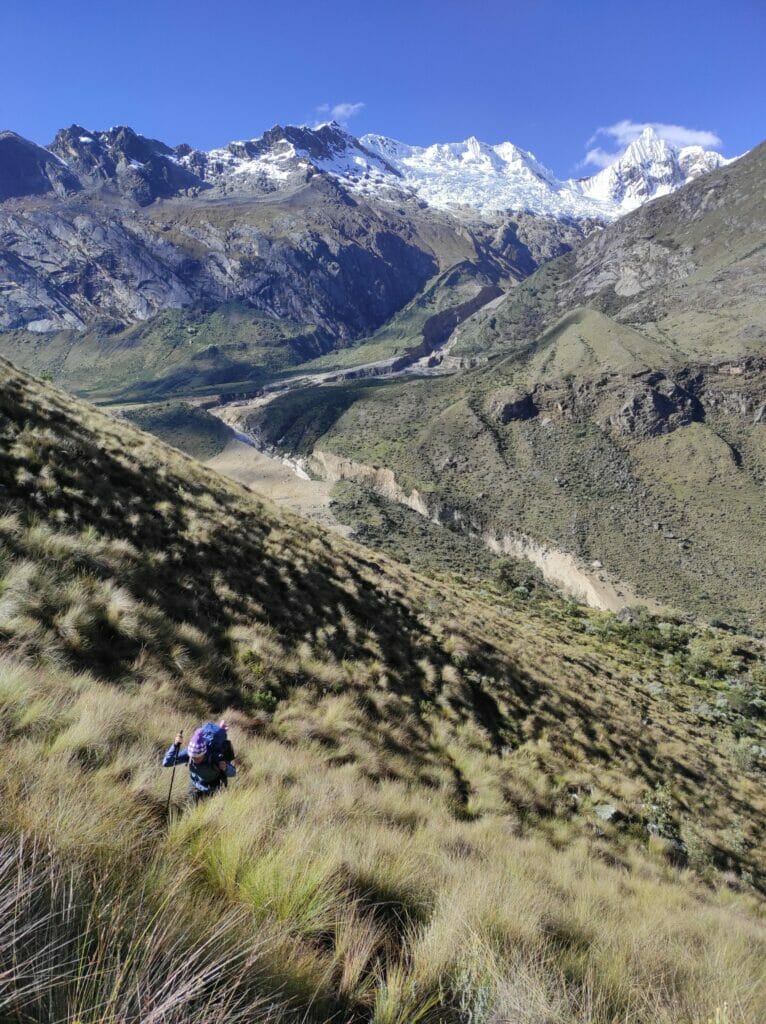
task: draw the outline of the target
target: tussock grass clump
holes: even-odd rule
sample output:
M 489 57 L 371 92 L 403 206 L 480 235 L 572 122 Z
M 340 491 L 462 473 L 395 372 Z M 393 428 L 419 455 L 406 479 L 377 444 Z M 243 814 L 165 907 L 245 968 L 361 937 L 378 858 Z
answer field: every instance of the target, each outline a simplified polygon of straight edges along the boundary
M 273 1020 L 351 1024 L 498 1024 L 505 1020 L 575 1024 L 699 1024 L 726 1001 L 732 1024 L 761 1024 L 764 1002 L 763 657 L 759 644 L 730 632 L 665 619 L 624 622 L 540 595 L 530 601 L 489 585 L 481 592 L 456 578 L 427 578 L 274 511 L 159 442 L 4 367 L 0 409 L 0 733 L 13 753 L 13 770 L 0 774 L 0 820 L 7 879 L 23 912 L 16 931 L 0 931 L 3 1015 L 15 1022 Z M 185 778 L 177 778 L 170 824 L 164 816 L 170 774 L 157 763 L 177 729 L 226 713 L 241 771 L 226 793 L 181 815 Z
M 4 840 L 0 845 L 0 907 L 3 911 L 0 943 L 7 968 L 0 979 L 0 1010 L 5 1021 L 55 1021 L 144 1022 L 148 1024 L 207 1024 L 211 1019 L 275 1024 L 286 1019 L 277 1001 L 263 995 L 261 942 L 244 943 L 241 915 L 197 895 L 192 902 L 184 875 L 165 878 L 162 892 L 149 872 L 144 884 L 120 881 L 115 872 L 107 870 L 88 878 L 81 870 L 68 868 L 38 844 Z

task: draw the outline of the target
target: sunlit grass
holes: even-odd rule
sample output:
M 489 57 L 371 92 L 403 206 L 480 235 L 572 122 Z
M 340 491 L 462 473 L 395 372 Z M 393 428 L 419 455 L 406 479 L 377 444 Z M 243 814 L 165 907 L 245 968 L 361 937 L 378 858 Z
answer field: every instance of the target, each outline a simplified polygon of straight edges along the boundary
M 765 1004 L 763 890 L 763 651 L 749 639 L 676 621 L 639 618 L 631 624 L 543 596 L 528 603 L 497 587 L 478 592 L 461 579 L 428 579 L 261 506 L 176 452 L 8 372 L 0 455 L 0 724 L 9 769 L 0 774 L 1 865 L 0 910 L 24 893 L 16 932 L 0 923 L 2 1015 L 16 1024 L 224 1020 L 428 1024 L 702 1024 L 725 1004 L 728 1024 L 761 1024 Z M 185 771 L 177 772 L 169 822 L 164 819 L 170 776 L 157 766 L 175 732 L 222 713 L 228 718 L 240 772 L 225 794 L 184 813 Z

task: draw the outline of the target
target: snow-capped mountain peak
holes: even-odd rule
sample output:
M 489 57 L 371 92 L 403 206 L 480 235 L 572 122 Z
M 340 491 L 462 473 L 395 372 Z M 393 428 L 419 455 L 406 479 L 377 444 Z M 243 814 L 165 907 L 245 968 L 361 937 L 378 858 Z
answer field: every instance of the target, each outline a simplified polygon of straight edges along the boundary
M 635 140 L 629 143 L 621 159 L 636 162 L 647 162 L 666 159 L 672 156 L 674 151 L 670 144 L 661 138 L 652 126 L 646 126 Z
M 378 135 L 365 135 L 359 140 L 363 147 L 378 154 L 396 169 L 404 182 L 422 199 L 437 208 L 450 209 L 462 207 L 487 215 L 510 210 L 522 210 L 562 217 L 597 217 L 603 214 L 600 206 L 558 182 L 553 173 L 528 152 L 507 141 L 493 145 L 472 136 L 460 142 L 438 143 L 425 147 L 413 146 Z
M 561 181 L 531 153 L 508 141 L 492 144 L 471 135 L 462 141 L 416 146 L 373 133 L 357 138 L 334 121 L 313 127 L 276 125 L 259 136 L 205 152 L 182 146 L 172 148 L 156 140 L 148 139 L 123 126 L 95 133 L 76 125 L 58 133 L 49 150 L 89 187 L 112 181 L 144 202 L 183 191 L 215 189 L 222 193 L 261 194 L 302 187 L 318 174 L 335 179 L 346 190 L 369 200 L 402 202 L 408 198 L 467 217 L 493 218 L 511 212 L 527 212 L 556 218 L 612 220 L 648 200 L 666 193 L 729 161 L 696 145 L 677 150 L 648 126 L 609 167 L 589 178 Z
M 650 199 L 667 194 L 694 178 L 729 162 L 718 153 L 704 150 L 698 145 L 678 150 L 660 136 L 648 125 L 616 161 L 597 174 L 580 182 L 583 194 L 589 197 L 617 207 L 620 213 L 634 209 Z

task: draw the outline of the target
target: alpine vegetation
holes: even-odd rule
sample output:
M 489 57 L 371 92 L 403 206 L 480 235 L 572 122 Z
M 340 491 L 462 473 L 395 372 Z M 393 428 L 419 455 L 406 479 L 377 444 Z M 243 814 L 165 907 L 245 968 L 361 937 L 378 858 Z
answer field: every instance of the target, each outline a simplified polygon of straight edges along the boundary
M 3 362 L 0 367 L 0 728 L 13 767 L 0 778 L 0 1013 L 8 1022 L 286 1022 L 401 1024 L 704 1022 L 724 1006 L 731 1024 L 760 1024 L 766 1002 L 764 722 L 766 667 L 761 641 L 723 628 L 636 609 L 621 617 L 563 600 L 542 586 L 518 586 L 509 567 L 479 585 L 469 574 L 421 573 L 277 509 L 159 440 Z M 212 786 L 214 766 L 229 782 L 212 796 L 186 802 L 186 784 Z

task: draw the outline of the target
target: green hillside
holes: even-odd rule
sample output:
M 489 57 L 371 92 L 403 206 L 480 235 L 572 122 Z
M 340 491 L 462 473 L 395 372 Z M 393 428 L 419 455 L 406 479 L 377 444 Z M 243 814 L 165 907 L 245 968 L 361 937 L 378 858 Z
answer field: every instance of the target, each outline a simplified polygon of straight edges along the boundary
M 205 409 L 185 402 L 168 401 L 128 407 L 120 410 L 120 414 L 142 430 L 153 434 L 164 442 L 202 461 L 208 460 L 222 451 L 233 436 L 232 430 Z
M 549 547 L 572 553 L 585 564 L 599 560 L 612 578 L 630 583 L 642 598 L 756 630 L 766 628 L 766 607 L 758 554 L 766 548 L 765 423 L 757 414 L 766 399 L 766 376 L 761 359 L 735 366 L 742 373 L 729 374 L 727 366 L 693 366 L 670 372 L 566 377 L 531 386 L 534 373 L 523 360 L 511 357 L 490 367 L 444 379 L 384 383 L 368 382 L 310 388 L 282 396 L 264 408 L 240 412 L 240 426 L 303 456 L 326 453 L 365 466 L 391 469 L 404 494 L 419 493 L 433 515 L 454 528 L 478 534 L 526 535 Z M 540 364 L 563 358 L 554 345 L 532 356 Z
M 359 483 L 389 471 L 392 477 L 374 485 L 398 496 L 449 527 L 506 547 L 533 546 L 586 568 L 593 563 L 617 591 L 629 589 L 637 598 L 758 632 L 766 629 L 766 597 L 759 568 L 766 545 L 766 307 L 764 303 L 766 145 L 741 159 L 627 215 L 547 264 L 455 329 L 450 354 L 482 365 L 446 378 L 317 386 L 277 397 L 266 407 L 237 411 L 239 426 L 286 450 L 312 456 L 316 473 L 350 475 Z
M 337 1021 L 462 1024 L 506 1020 L 702 1022 L 726 1001 L 730 1021 L 757 1024 L 764 1010 L 764 682 L 762 645 L 724 630 L 637 615 L 625 621 L 551 598 L 416 572 L 267 507 L 186 456 L 3 363 L 0 396 L 0 723 L 14 763 L 0 781 L 4 905 L 16 908 L 3 926 L 2 1017 L 9 1021 Z M 226 794 L 164 824 L 169 775 L 156 767 L 177 728 L 223 712 L 230 723 L 241 772 Z
M 33 373 L 45 376 L 74 393 L 99 401 L 155 401 L 165 398 L 257 388 L 272 374 L 319 354 L 329 345 L 327 338 L 310 326 L 302 326 L 279 320 L 233 302 L 212 311 L 166 310 L 144 322 L 127 327 L 108 323 L 82 331 L 64 331 L 41 334 L 20 330 L 0 334 L 0 350 L 9 360 Z
M 548 263 L 514 288 L 500 307 L 476 316 L 462 331 L 454 352 L 460 354 L 506 351 L 536 338 L 565 313 L 584 305 L 637 330 L 667 351 L 669 359 L 685 358 L 705 361 L 714 356 L 738 357 L 762 352 L 766 338 L 762 289 L 766 246 L 766 211 L 763 200 L 766 177 L 766 143 L 729 165 L 703 176 L 670 195 L 652 201 L 591 236 L 572 251 Z

